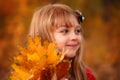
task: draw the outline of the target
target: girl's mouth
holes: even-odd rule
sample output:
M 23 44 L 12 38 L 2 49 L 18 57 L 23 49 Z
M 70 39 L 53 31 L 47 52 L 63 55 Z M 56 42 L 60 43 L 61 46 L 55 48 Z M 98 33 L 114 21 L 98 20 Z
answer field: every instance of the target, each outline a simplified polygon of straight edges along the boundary
M 78 44 L 70 44 L 66 46 L 70 48 L 74 48 L 78 47 Z

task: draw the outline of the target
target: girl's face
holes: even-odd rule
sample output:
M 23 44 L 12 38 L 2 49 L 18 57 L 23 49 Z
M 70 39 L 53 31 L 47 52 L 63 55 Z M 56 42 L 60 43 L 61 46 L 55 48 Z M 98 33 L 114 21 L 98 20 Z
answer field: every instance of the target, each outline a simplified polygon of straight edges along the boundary
M 57 48 L 61 51 L 63 48 L 68 50 L 68 51 L 65 55 L 65 57 L 70 58 L 72 58 L 76 56 L 76 53 L 80 47 L 82 38 L 82 32 L 81 34 L 82 30 L 81 27 L 78 22 L 76 18 L 73 16 L 72 21 L 72 23 L 71 24 L 75 26 L 72 26 L 68 27 L 64 24 L 63 24 L 59 27 L 53 31 L 53 34 L 56 45 L 57 43 Z

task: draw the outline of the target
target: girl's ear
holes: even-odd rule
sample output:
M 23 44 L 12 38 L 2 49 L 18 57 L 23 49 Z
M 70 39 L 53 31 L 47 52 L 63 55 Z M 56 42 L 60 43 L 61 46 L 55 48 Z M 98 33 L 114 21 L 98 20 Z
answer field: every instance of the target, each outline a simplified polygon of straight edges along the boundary
M 76 13 L 79 24 L 84 21 L 85 18 L 79 10 L 75 10 L 75 14 Z

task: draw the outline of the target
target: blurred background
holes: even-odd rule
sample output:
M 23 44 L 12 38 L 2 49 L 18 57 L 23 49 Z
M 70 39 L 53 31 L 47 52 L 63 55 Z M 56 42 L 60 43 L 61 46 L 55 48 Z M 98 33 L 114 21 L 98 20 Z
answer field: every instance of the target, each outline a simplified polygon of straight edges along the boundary
M 120 0 L 43 0 L 45 1 L 39 0 L 0 0 L 0 80 L 7 80 L 10 70 L 10 66 L 13 60 L 13 56 L 15 55 L 17 48 L 18 45 L 22 45 L 25 41 L 29 28 L 29 27 L 33 13 L 35 9 L 44 5 L 52 3 L 62 3 L 67 5 L 73 8 L 73 9 L 77 9 L 81 11 L 85 17 L 85 21 L 82 25 L 84 29 L 84 34 L 86 43 L 85 45 L 84 60 L 87 65 L 93 70 L 97 78 L 97 80 L 119 80 L 120 78 L 120 42 L 119 44 L 120 38 Z

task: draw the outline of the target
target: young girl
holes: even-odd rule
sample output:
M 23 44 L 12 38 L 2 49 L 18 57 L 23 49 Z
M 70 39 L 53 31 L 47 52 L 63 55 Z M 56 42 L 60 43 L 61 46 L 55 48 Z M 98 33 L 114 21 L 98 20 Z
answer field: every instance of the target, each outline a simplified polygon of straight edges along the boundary
M 71 78 L 70 80 L 95 80 L 95 78 L 92 74 L 90 70 L 86 68 L 82 60 L 83 50 L 83 42 L 84 38 L 83 38 L 81 22 L 83 21 L 83 18 L 81 14 L 77 11 L 73 10 L 69 7 L 65 5 L 61 4 L 51 4 L 46 6 L 45 6 L 35 12 L 31 23 L 31 26 L 29 34 L 30 35 L 33 37 L 36 37 L 34 36 L 38 35 L 40 36 L 42 41 L 48 40 L 50 42 L 55 42 L 57 45 L 58 50 L 60 51 L 64 48 L 68 50 L 68 51 L 65 55 L 65 59 L 67 59 L 72 60 L 71 67 L 70 72 L 69 70 L 69 75 Z M 63 78 L 63 79 L 60 80 L 69 80 Z

